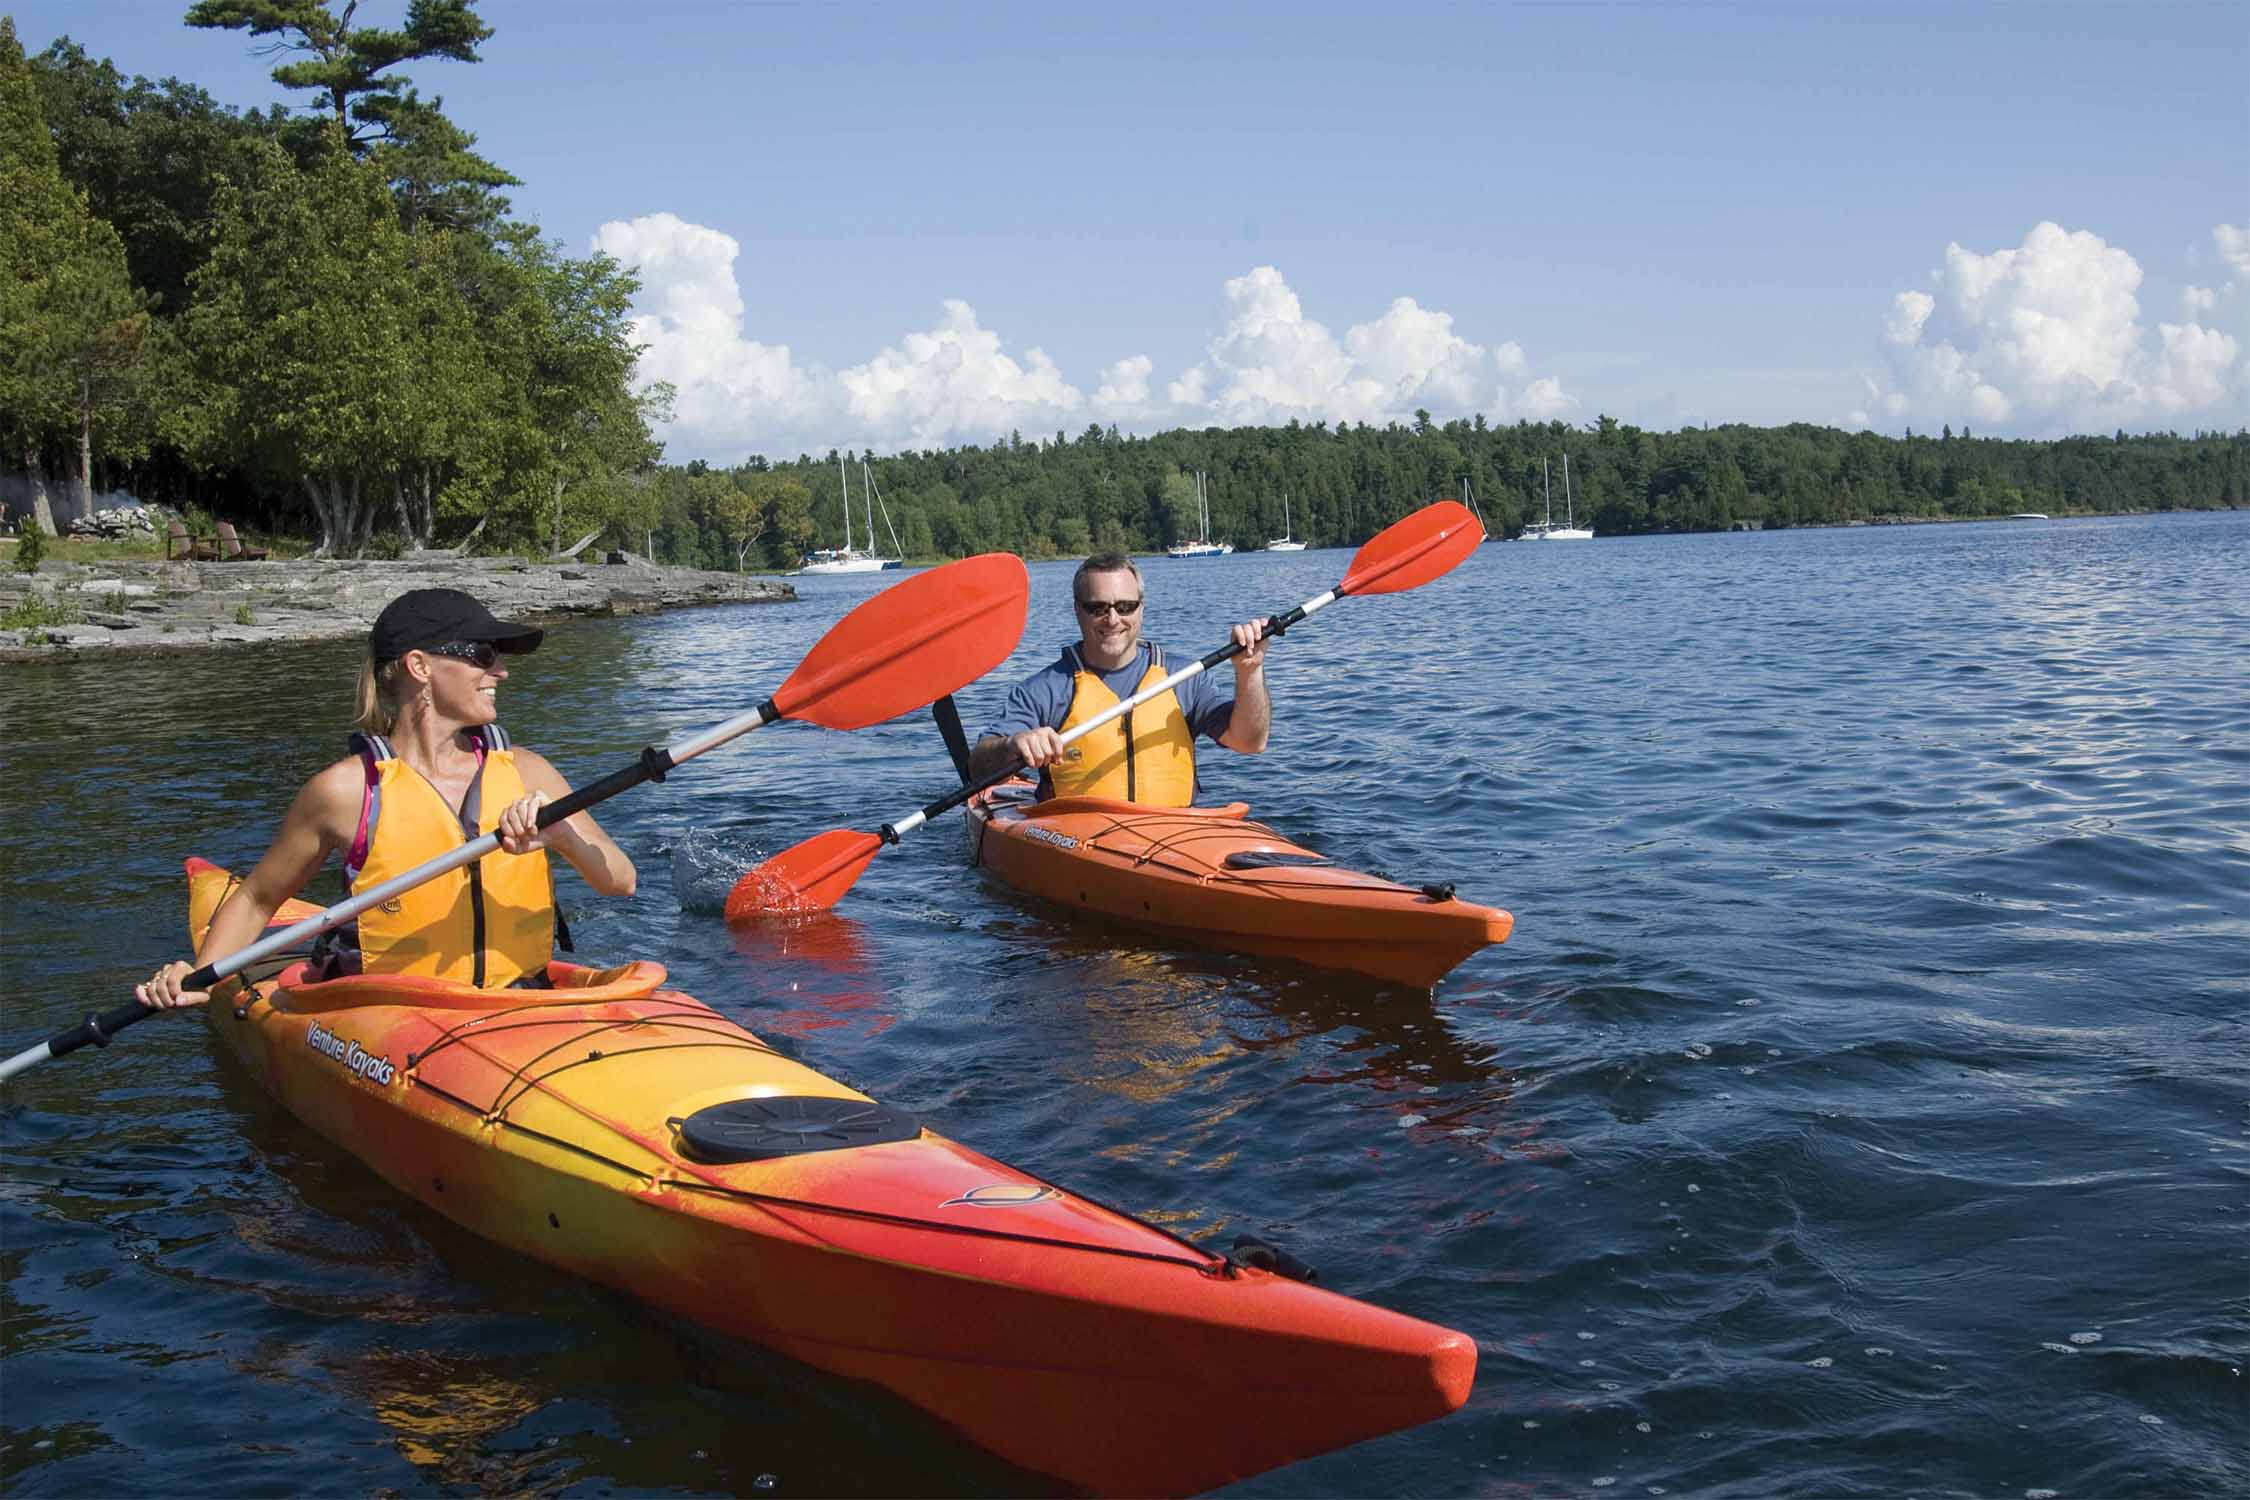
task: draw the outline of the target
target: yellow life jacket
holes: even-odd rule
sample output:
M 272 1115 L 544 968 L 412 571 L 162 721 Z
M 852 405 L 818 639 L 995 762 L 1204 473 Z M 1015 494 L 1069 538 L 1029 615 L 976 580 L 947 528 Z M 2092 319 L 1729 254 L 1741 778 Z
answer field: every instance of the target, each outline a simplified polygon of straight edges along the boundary
M 1195 794 L 1194 735 L 1175 692 L 1170 689 L 1068 745 L 1062 758 L 1046 768 L 1052 795 L 1104 797 L 1163 807 L 1190 806 Z M 1067 733 L 1122 701 L 1098 674 L 1088 669 L 1072 649 L 1078 663 L 1072 700 L 1061 731 Z M 1162 650 L 1152 644 L 1150 665 L 1136 687 L 1137 694 L 1167 677 Z
M 541 976 L 554 951 L 557 924 L 551 874 L 544 849 L 516 856 L 498 850 L 467 866 L 447 872 L 358 915 L 359 960 L 365 972 L 437 977 L 487 988 L 505 988 L 526 975 Z M 345 863 L 346 882 L 356 895 L 495 829 L 504 810 L 527 792 L 507 735 L 495 724 L 471 732 L 479 741 L 480 766 L 458 811 L 450 806 L 430 781 L 398 757 L 386 738 L 355 734 L 351 740 L 370 772 L 359 833 Z

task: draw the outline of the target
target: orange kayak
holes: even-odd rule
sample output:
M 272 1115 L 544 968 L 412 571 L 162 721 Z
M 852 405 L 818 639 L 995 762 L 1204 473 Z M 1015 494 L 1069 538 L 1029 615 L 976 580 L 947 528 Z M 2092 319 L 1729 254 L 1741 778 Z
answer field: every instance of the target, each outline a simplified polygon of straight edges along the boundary
M 1010 781 L 974 796 L 966 808 L 970 858 L 1019 891 L 1178 939 L 1232 951 L 1281 956 L 1427 989 L 1470 955 L 1508 938 L 1514 922 L 1510 913 L 1453 898 L 1450 886 L 1418 887 L 1343 868 L 1248 818 L 1247 804 L 1163 809 L 1098 797 L 1039 799 L 1029 782 Z
M 218 989 L 208 1012 L 214 1032 L 297 1118 L 418 1200 L 485 1238 L 708 1327 L 896 1393 L 1007 1461 L 1078 1491 L 1186 1495 L 1451 1412 L 1468 1397 L 1477 1351 L 1466 1335 L 1365 1304 L 1194 1244 L 969 1150 L 774 1050 L 705 1004 L 665 987 L 662 966 L 641 961 L 602 971 L 551 964 L 552 990 L 483 991 L 432 979 L 360 975 L 315 982 L 302 962 Z M 189 860 L 190 933 L 198 939 L 234 880 L 213 864 Z M 293 923 L 316 909 L 292 901 L 275 918 Z

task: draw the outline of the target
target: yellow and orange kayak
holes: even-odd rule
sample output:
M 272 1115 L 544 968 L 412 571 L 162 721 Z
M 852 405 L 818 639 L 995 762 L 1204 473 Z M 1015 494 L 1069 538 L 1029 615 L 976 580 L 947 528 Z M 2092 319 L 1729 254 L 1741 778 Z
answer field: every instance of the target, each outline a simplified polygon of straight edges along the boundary
M 215 1033 L 294 1115 L 401 1190 L 481 1236 L 710 1328 L 896 1393 L 1001 1458 L 1079 1491 L 1186 1495 L 1453 1411 L 1468 1397 L 1478 1355 L 1469 1337 L 1262 1269 L 1272 1257 L 1218 1254 L 976 1153 L 774 1050 L 703 1003 L 665 987 L 662 966 L 640 961 L 601 971 L 554 963 L 550 989 L 487 991 L 432 979 L 356 975 L 317 982 L 303 963 L 219 987 L 208 1012 Z M 190 931 L 198 940 L 234 879 L 214 864 L 189 860 Z M 292 901 L 277 924 L 314 914 Z
M 1427 989 L 1479 949 L 1507 940 L 1514 922 L 1508 912 L 1456 899 L 1450 886 L 1412 886 L 1341 867 L 1248 818 L 1247 804 L 1166 809 L 1089 796 L 1038 800 L 1031 783 L 1011 780 L 973 797 L 966 808 L 970 858 L 1019 891 L 1171 937 L 1230 951 L 1281 956 Z

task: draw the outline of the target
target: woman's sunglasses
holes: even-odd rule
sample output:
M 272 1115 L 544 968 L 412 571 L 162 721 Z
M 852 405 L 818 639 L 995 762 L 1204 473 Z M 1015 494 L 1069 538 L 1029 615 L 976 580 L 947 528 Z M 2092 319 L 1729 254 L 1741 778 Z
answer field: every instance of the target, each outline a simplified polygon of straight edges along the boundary
M 424 649 L 430 655 L 448 657 L 470 663 L 481 671 L 490 671 L 498 659 L 500 653 L 495 645 L 489 642 L 455 641 Z
M 1138 611 L 1142 603 L 1140 598 L 1112 601 L 1107 600 L 1077 601 L 1078 608 L 1095 617 L 1113 615 L 1120 617 L 1129 617 Z

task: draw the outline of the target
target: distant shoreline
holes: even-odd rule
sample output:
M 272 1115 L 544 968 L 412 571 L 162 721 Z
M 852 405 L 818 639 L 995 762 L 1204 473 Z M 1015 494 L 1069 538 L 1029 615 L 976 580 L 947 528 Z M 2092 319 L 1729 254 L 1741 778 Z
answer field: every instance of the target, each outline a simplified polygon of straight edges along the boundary
M 1748 532 L 1792 532 L 1908 526 L 1972 524 L 2003 524 L 2027 521 L 2077 521 L 2182 514 L 2212 514 L 2236 512 L 2250 507 L 2219 507 L 2147 508 L 1974 515 L 1905 516 L 1889 515 L 1859 519 L 1781 524 L 1758 521 L 1737 522 L 1721 528 L 1632 531 L 1596 535 L 1596 540 L 1617 540 L 1652 537 L 1741 534 Z M 1521 537 L 1502 537 L 1495 540 L 1516 541 Z
M 717 604 L 791 602 L 798 597 L 793 585 L 772 579 L 650 564 L 635 558 L 619 563 L 534 564 L 517 559 L 423 556 L 391 561 L 308 559 L 257 562 L 49 561 L 36 574 L 0 573 L 0 619 L 20 622 L 0 627 L 0 663 L 21 663 L 363 637 L 381 607 L 410 588 L 451 587 L 470 593 L 503 619 L 544 620 L 577 616 L 619 616 Z

